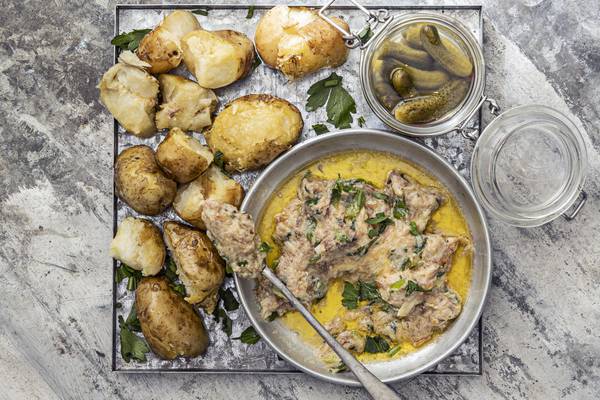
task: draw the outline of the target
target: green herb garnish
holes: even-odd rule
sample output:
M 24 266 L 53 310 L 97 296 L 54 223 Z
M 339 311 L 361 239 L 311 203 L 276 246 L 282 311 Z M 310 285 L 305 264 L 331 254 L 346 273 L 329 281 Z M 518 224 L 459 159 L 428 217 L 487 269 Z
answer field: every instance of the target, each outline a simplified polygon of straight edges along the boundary
M 222 170 L 224 170 L 224 158 L 223 160 L 224 154 L 219 150 L 217 150 L 214 154 L 214 156 L 213 163 Z
M 366 122 L 363 116 L 360 116 L 357 120 L 359 127 L 364 127 L 366 123 Z
M 222 323 L 222 330 L 226 333 L 228 337 L 231 336 L 232 330 L 232 321 L 228 316 L 226 312 L 223 308 L 219 307 L 218 307 L 213 314 L 217 322 L 218 323 Z
M 185 286 L 181 283 L 171 283 L 169 286 L 176 292 L 181 296 L 184 297 L 186 296 L 186 291 Z
M 345 214 L 345 218 L 350 219 L 354 219 L 360 212 L 364 205 L 365 201 L 365 195 L 363 190 L 357 190 L 353 197 L 352 203 L 350 205 L 347 209 Z
M 349 237 L 344 233 L 340 232 L 337 232 L 335 237 L 338 242 L 343 243 L 349 243 L 350 241 Z
M 259 247 L 259 251 L 261 252 L 268 253 L 272 250 L 272 248 L 268 243 L 263 241 L 260 245 Z
M 326 110 L 329 122 L 339 129 L 349 128 L 353 120 L 352 114 L 356 112 L 356 108 L 355 101 L 346 90 L 342 86 L 342 77 L 333 72 L 330 76 L 313 84 L 308 91 L 309 97 L 306 104 L 306 111 L 314 111 L 326 104 Z
M 330 132 L 329 131 L 328 127 L 325 124 L 319 123 L 317 124 L 312 125 L 312 128 L 318 136 L 322 134 Z
M 381 296 L 375 285 L 372 281 L 371 283 L 359 282 L 360 296 L 361 300 L 373 301 L 377 301 L 381 300 Z
M 385 221 L 389 221 L 389 218 L 382 212 L 378 212 L 375 217 L 369 218 L 365 221 L 369 224 L 372 225 L 376 225 L 381 223 Z
M 362 30 L 357 35 L 363 45 L 364 44 L 373 36 L 373 33 L 370 25 L 368 25 Z
M 135 325 L 131 326 L 124 320 L 122 316 L 119 316 L 118 319 L 120 331 L 121 356 L 125 362 L 128 362 L 132 359 L 142 362 L 146 362 L 146 355 L 150 350 L 145 341 L 132 332 L 132 328 L 135 329 Z M 128 322 L 130 319 L 128 316 Z
M 152 31 L 151 29 L 141 29 L 137 30 L 133 30 L 127 33 L 123 33 L 114 37 L 111 41 L 111 44 L 118 47 L 123 50 L 127 50 L 134 51 L 139 47 L 139 43 L 145 35 Z
M 123 279 L 127 278 L 127 290 L 134 292 L 142 278 L 142 274 L 141 271 L 135 270 L 123 263 L 121 263 L 121 266 L 117 268 L 115 275 L 115 281 L 118 285 Z
M 393 214 L 394 218 L 399 219 L 401 219 L 405 217 L 408 213 L 408 211 L 404 202 L 402 199 L 397 198 L 394 202 L 393 210 Z
M 344 289 L 342 295 L 342 304 L 348 309 L 355 309 L 358 307 L 358 303 L 360 299 L 360 295 L 359 286 L 355 286 L 355 285 L 349 282 L 344 282 Z
M 248 11 L 246 17 L 246 19 L 252 19 L 254 15 L 255 7 L 256 6 L 252 5 L 250 7 L 249 5 Z
M 389 350 L 387 354 L 389 357 L 393 357 L 395 355 L 401 350 L 402 346 L 400 343 Z
M 250 326 L 244 330 L 239 337 L 233 339 L 239 340 L 243 343 L 252 345 L 253 344 L 257 343 L 261 338 L 256 331 L 253 326 Z
M 406 295 L 407 297 L 411 295 L 412 293 L 417 292 L 426 292 L 430 291 L 423 288 L 417 283 L 411 280 L 409 280 L 406 285 Z
M 198 9 L 190 11 L 194 14 L 205 16 L 208 16 L 209 11 L 207 10 L 209 9 Z
M 232 289 L 228 288 L 224 290 L 221 287 L 219 290 L 219 295 L 221 299 L 223 302 L 223 307 L 224 307 L 226 311 L 233 311 L 238 309 L 239 307 L 239 303 L 234 295 Z
M 405 285 L 406 283 L 405 279 L 402 279 L 402 278 L 390 285 L 390 289 L 393 290 L 398 290 L 402 289 Z
M 319 199 L 320 198 L 316 197 L 314 198 L 310 198 L 305 201 L 305 204 L 308 206 L 316 205 L 318 203 Z
M 380 336 L 368 336 L 366 338 L 364 351 L 367 353 L 381 353 L 386 352 L 390 349 L 388 342 Z
M 410 225 L 410 233 L 414 236 L 418 236 L 420 235 L 420 231 L 419 233 L 416 223 L 413 221 L 411 221 L 409 227 Z
M 387 202 L 389 200 L 389 196 L 387 194 L 379 192 L 374 192 L 373 195 L 375 198 L 386 201 Z

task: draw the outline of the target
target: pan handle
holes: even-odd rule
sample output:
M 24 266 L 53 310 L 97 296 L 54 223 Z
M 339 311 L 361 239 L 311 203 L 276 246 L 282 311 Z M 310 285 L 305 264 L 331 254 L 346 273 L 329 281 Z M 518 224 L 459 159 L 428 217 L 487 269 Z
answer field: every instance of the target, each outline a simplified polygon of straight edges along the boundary
M 370 11 L 355 0 L 350 0 L 357 8 L 368 16 L 367 22 L 358 33 L 346 30 L 325 14 L 325 12 L 337 0 L 329 0 L 324 6 L 319 9 L 318 14 L 322 18 L 333 27 L 342 34 L 346 46 L 351 49 L 359 47 L 364 50 L 370 40 L 375 38 L 386 29 L 388 25 L 392 22 L 393 18 L 387 9 L 379 9 L 375 11 Z M 377 30 L 376 27 L 380 24 L 382 24 Z

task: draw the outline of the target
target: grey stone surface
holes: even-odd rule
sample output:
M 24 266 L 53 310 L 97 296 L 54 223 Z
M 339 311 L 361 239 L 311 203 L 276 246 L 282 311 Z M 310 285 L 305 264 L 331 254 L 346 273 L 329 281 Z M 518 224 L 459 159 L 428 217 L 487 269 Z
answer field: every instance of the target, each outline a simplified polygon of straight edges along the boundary
M 97 100 L 96 82 L 112 62 L 113 2 L 61 1 L 0 2 L 0 330 L 0 399 L 190 398 L 205 399 L 366 399 L 365 391 L 326 384 L 306 376 L 146 375 L 115 374 L 110 371 L 112 286 L 107 248 L 111 238 L 112 212 L 112 119 Z M 586 134 L 590 161 L 586 190 L 589 195 L 588 203 L 575 221 L 558 220 L 539 228 L 524 230 L 490 219 L 494 253 L 494 279 L 484 318 L 484 375 L 480 377 L 419 377 L 396 386 L 403 398 L 484 399 L 591 399 L 600 397 L 600 286 L 600 190 L 599 183 L 600 61 L 600 4 L 596 1 L 483 0 L 488 91 L 504 108 L 533 102 L 550 105 L 568 114 Z M 435 148 L 456 148 L 461 142 L 451 135 L 431 141 Z

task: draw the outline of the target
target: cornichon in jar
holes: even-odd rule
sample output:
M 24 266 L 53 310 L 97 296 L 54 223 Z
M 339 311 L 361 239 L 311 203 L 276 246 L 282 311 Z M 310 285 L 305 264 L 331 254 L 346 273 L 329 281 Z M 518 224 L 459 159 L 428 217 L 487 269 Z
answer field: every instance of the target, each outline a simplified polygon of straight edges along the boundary
M 430 68 L 433 63 L 433 59 L 426 51 L 415 49 L 401 42 L 387 40 L 380 48 L 380 58 L 390 57 L 420 68 Z
M 473 66 L 467 55 L 457 46 L 448 40 L 442 40 L 437 29 L 434 25 L 422 25 L 420 36 L 423 48 L 446 70 L 454 75 L 461 77 L 467 77 L 471 75 Z
M 457 107 L 464 98 L 469 88 L 469 82 L 462 80 L 452 80 L 446 84 L 438 91 L 430 95 L 422 96 L 407 100 L 399 104 L 394 111 L 395 118 L 399 121 L 407 124 L 424 123 L 433 121 L 440 118 L 453 109 Z
M 414 86 L 411 78 L 409 74 L 404 67 L 398 67 L 393 70 L 390 75 L 392 85 L 395 91 L 405 99 L 409 98 L 414 97 L 418 94 Z
M 391 110 L 403 99 L 394 89 L 389 79 L 390 73 L 393 69 L 401 64 L 400 62 L 393 60 L 383 60 L 380 59 L 372 61 L 373 85 L 375 94 L 383 106 L 389 110 Z
M 412 48 L 419 49 L 423 49 L 423 45 L 421 41 L 421 36 L 420 38 L 422 24 L 415 24 L 409 25 L 403 33 L 403 37 Z
M 426 70 L 423 70 L 404 64 L 403 67 L 409 74 L 415 87 L 420 90 L 427 90 L 429 91 L 437 89 L 449 81 L 449 76 L 446 72 L 439 70 L 434 70 L 430 71 Z

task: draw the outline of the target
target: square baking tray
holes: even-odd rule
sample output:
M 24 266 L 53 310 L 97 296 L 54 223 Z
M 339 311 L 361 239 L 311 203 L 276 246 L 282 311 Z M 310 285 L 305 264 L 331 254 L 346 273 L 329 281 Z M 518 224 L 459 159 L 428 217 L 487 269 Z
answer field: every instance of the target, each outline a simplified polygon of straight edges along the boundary
M 227 336 L 211 315 L 202 314 L 211 343 L 205 356 L 190 359 L 162 360 L 148 352 L 146 363 L 134 362 L 126 363 L 122 358 L 120 352 L 118 316 L 127 317 L 133 301 L 133 292 L 128 292 L 124 281 L 120 284 L 113 283 L 113 326 L 112 371 L 127 373 L 149 373 L 153 372 L 204 373 L 295 374 L 302 373 L 289 365 L 262 341 L 250 346 L 244 344 Z M 200 23 L 206 29 L 234 29 L 242 32 L 253 38 L 256 24 L 261 15 L 274 5 L 256 5 L 253 18 L 247 19 L 248 6 L 215 4 L 211 5 L 164 5 L 117 5 L 115 11 L 115 34 L 135 29 L 152 28 L 160 22 L 165 14 L 177 9 L 195 10 L 200 9 L 208 11 L 208 16 L 196 15 Z M 327 120 L 322 109 L 309 113 L 305 112 L 306 93 L 311 84 L 328 75 L 331 70 L 324 70 L 298 81 L 287 82 L 280 73 L 261 65 L 248 78 L 224 88 L 215 90 L 221 106 L 242 95 L 250 93 L 269 93 L 285 99 L 296 105 L 303 113 L 305 127 L 300 140 L 304 140 L 315 135 L 310 125 Z M 432 375 L 482 375 L 482 325 L 481 320 L 466 341 L 451 355 L 425 374 Z M 386 8 L 393 14 L 424 11 L 448 14 L 461 20 L 482 44 L 483 31 L 481 6 L 386 6 L 366 8 Z M 369 128 L 389 130 L 371 112 L 362 95 L 358 73 L 360 49 L 350 50 L 348 61 L 335 71 L 344 78 L 344 85 L 355 99 L 358 112 L 355 119 L 360 115 L 364 117 Z M 164 137 L 163 132 L 150 139 L 140 139 L 125 133 L 115 119 L 114 126 L 114 158 L 124 149 L 135 144 L 145 144 L 155 148 Z M 344 17 L 354 32 L 365 24 L 365 15 L 352 6 L 332 6 L 330 13 Z M 241 306 L 238 310 L 227 313 L 233 322 L 233 338 L 250 324 Z M 125 216 L 138 214 L 114 196 L 114 233 L 118 224 Z M 468 174 L 461 153 L 447 152 L 440 148 L 440 152 L 464 175 Z M 233 175 L 247 190 L 261 171 Z M 180 220 L 171 209 L 156 217 L 143 216 L 158 224 L 170 219 Z M 434 148 L 439 144 L 435 138 L 420 141 Z M 170 72 L 190 77 L 185 68 L 181 67 Z M 456 135 L 449 134 L 454 146 L 463 139 Z M 233 287 L 233 279 L 227 278 L 224 286 Z M 113 281 L 118 263 L 113 259 Z M 480 116 L 471 123 L 478 129 Z M 193 133 L 199 140 L 204 141 L 200 133 Z M 115 48 L 115 64 L 119 50 Z

